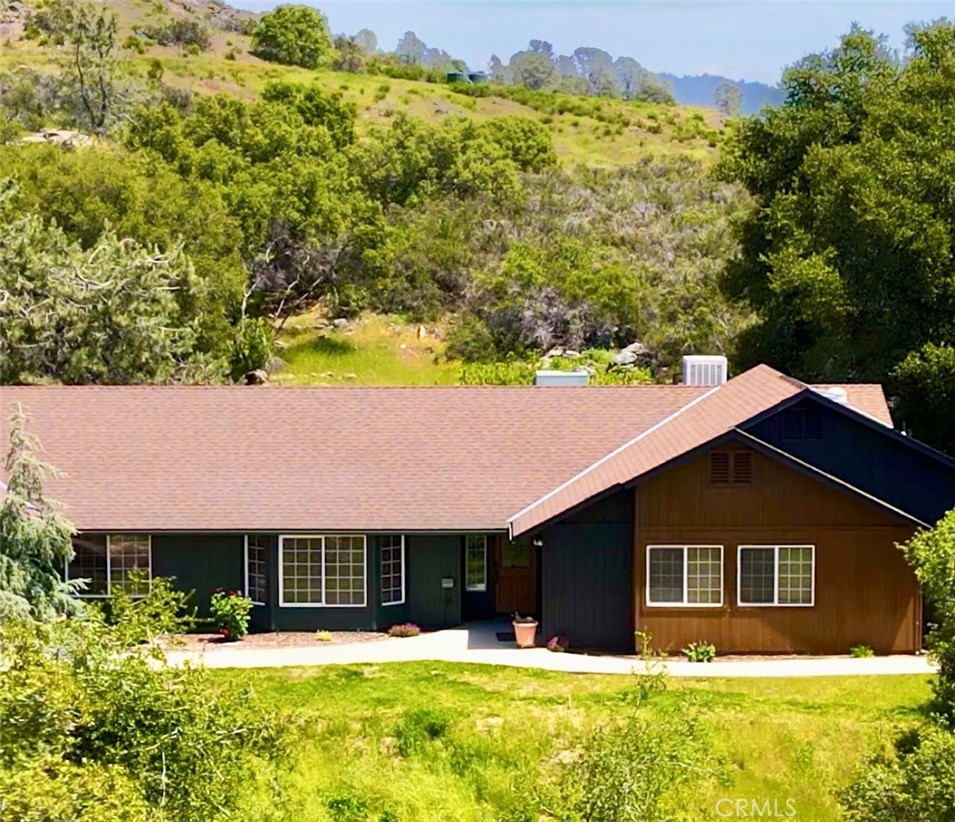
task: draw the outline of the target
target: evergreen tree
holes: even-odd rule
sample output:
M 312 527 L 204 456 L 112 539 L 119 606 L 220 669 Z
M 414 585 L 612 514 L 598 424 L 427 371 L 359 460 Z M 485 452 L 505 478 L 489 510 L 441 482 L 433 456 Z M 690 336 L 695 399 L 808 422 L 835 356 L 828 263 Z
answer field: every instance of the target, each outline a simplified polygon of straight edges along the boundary
M 43 495 L 43 478 L 53 470 L 37 458 L 38 442 L 27 430 L 27 415 L 18 406 L 10 419 L 9 449 L 3 466 L 8 480 L 0 507 L 0 620 L 15 618 L 48 621 L 62 614 L 75 613 L 81 604 L 72 596 L 80 586 L 79 581 L 63 582 L 62 573 L 65 565 L 73 556 L 71 538 L 74 532 L 72 524 L 57 511 L 57 505 Z

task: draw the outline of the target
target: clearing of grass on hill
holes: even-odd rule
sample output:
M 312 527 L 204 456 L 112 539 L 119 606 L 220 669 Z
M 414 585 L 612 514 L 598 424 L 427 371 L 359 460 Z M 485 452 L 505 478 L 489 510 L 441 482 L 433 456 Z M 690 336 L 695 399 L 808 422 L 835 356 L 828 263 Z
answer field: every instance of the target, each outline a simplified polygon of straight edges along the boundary
M 263 791 L 263 818 L 323 820 L 465 820 L 554 818 L 534 803 L 543 785 L 553 786 L 581 756 L 582 741 L 597 724 L 626 717 L 640 700 L 635 677 L 580 675 L 444 663 L 401 663 L 379 666 L 214 672 L 215 680 L 245 685 L 265 704 L 294 704 L 301 723 L 301 736 L 287 770 L 276 777 L 285 790 L 287 805 L 268 809 Z M 825 820 L 841 818 L 837 796 L 869 755 L 888 749 L 897 732 L 918 722 L 930 694 L 927 676 L 765 680 L 681 680 L 650 696 L 644 711 L 651 719 L 686 706 L 697 712 L 721 776 L 678 798 L 688 818 L 715 818 L 719 799 L 769 800 L 785 812 L 791 799 L 799 819 Z
M 370 316 L 348 322 L 347 326 L 339 328 L 314 313 L 294 317 L 286 326 L 280 338 L 280 357 L 286 364 L 270 377 L 273 382 L 292 385 L 313 384 L 340 385 L 432 385 L 455 384 L 458 380 L 462 364 L 444 358 L 445 343 L 435 331 L 422 325 L 404 325 L 392 317 Z
M 121 0 L 107 4 L 117 17 L 118 75 L 141 84 L 161 82 L 171 88 L 203 95 L 222 93 L 253 101 L 271 80 L 317 84 L 325 91 L 341 93 L 343 100 L 356 106 L 360 122 L 380 123 L 402 112 L 433 123 L 457 116 L 480 122 L 507 115 L 522 115 L 545 125 L 553 139 L 555 152 L 562 163 L 601 166 L 627 165 L 643 157 L 687 156 L 702 161 L 713 160 L 726 131 L 721 116 L 716 110 L 631 100 L 586 97 L 558 92 L 533 92 L 523 88 L 487 86 L 481 90 L 444 83 L 404 79 L 369 73 L 311 69 L 266 62 L 251 54 L 251 39 L 247 34 L 205 26 L 208 36 L 207 48 L 200 50 L 160 44 L 142 35 L 143 28 L 160 26 L 173 21 L 195 21 L 205 25 L 187 3 Z M 12 26 L 0 48 L 0 71 L 24 67 L 53 73 L 69 60 L 69 51 L 43 37 Z

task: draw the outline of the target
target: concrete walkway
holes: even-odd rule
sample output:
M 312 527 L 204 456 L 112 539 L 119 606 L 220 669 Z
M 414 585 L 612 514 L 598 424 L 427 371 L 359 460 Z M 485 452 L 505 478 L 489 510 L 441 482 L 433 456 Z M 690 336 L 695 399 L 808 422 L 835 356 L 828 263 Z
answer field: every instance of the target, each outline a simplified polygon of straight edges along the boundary
M 571 653 L 554 653 L 543 648 L 517 649 L 512 642 L 499 642 L 495 632 L 510 630 L 510 625 L 501 623 L 477 623 L 456 628 L 424 634 L 417 637 L 350 644 L 280 648 L 253 648 L 239 644 L 220 646 L 204 651 L 169 650 L 166 655 L 173 665 L 188 661 L 211 668 L 245 668 L 298 667 L 351 664 L 374 664 L 411 661 L 442 661 L 523 667 L 567 673 L 626 674 L 645 671 L 645 662 L 634 656 L 586 655 Z M 719 660 L 706 664 L 675 661 L 665 664 L 671 675 L 686 677 L 795 677 L 918 674 L 929 674 L 935 671 L 924 656 L 891 656 L 858 659 L 843 657 L 764 658 Z

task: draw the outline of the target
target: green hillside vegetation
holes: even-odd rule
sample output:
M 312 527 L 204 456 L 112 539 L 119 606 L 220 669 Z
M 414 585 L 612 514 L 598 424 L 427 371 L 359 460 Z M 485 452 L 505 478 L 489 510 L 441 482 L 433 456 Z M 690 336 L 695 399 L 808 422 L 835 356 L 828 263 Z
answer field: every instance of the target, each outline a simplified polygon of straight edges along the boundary
M 609 98 L 595 98 L 558 92 L 531 92 L 524 88 L 486 87 L 486 96 L 474 96 L 475 88 L 448 86 L 444 71 L 431 72 L 432 82 L 369 73 L 337 71 L 326 66 L 316 70 L 266 62 L 253 55 L 250 35 L 236 31 L 221 31 L 198 20 L 178 5 L 146 0 L 119 0 L 108 5 L 117 17 L 117 55 L 119 76 L 146 85 L 158 76 L 170 88 L 198 94 L 227 94 L 252 101 L 271 80 L 316 84 L 328 93 L 341 93 L 345 102 L 355 105 L 360 123 L 384 121 L 402 112 L 435 124 L 449 117 L 462 117 L 479 122 L 500 116 L 520 115 L 541 123 L 551 134 L 557 154 L 563 162 L 614 165 L 626 164 L 646 155 L 687 155 L 705 162 L 714 159 L 716 145 L 726 136 L 722 118 L 715 110 Z M 27 30 L 27 37 L 0 45 L 0 70 L 27 66 L 45 71 L 57 71 L 68 57 L 47 33 Z M 195 22 L 206 34 L 207 46 L 201 50 L 175 44 L 163 45 L 140 34 L 145 27 L 160 28 L 176 21 Z

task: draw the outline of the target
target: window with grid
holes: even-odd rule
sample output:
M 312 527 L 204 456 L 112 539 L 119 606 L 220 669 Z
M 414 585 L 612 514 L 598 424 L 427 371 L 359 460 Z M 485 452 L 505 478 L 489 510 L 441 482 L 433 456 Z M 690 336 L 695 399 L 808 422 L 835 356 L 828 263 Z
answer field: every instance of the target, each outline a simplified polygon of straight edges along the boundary
M 148 592 L 151 576 L 151 541 L 149 535 L 91 535 L 83 534 L 73 538 L 74 558 L 66 565 L 66 578 L 70 580 L 82 579 L 87 581 L 87 587 L 80 592 L 80 596 L 103 597 L 123 591 L 132 596 L 141 596 Z
M 280 606 L 304 606 L 357 607 L 366 605 L 366 545 L 364 536 L 349 535 L 339 536 L 306 535 L 308 536 L 280 536 Z
M 404 584 L 404 539 L 401 535 L 383 537 L 381 545 L 381 599 L 382 605 L 392 605 L 401 604 L 405 601 Z
M 466 591 L 486 591 L 487 585 L 487 535 L 467 535 L 466 540 Z
M 262 535 L 246 535 L 246 594 L 255 604 L 266 604 L 268 595 L 266 569 L 267 571 L 267 558 L 270 545 L 269 537 Z
M 323 605 L 323 580 L 322 571 L 323 537 L 281 537 L 281 571 L 280 602 L 284 605 Z
M 739 546 L 739 561 L 738 600 L 740 605 L 796 605 L 807 606 L 813 604 L 814 558 L 814 547 L 810 545 L 792 546 Z
M 324 566 L 325 580 L 325 606 L 365 606 L 365 539 L 361 536 L 327 536 L 325 540 Z
M 67 580 L 86 580 L 86 587 L 79 592 L 81 596 L 108 596 L 109 581 L 107 539 L 106 535 L 88 535 L 82 534 L 74 537 L 72 542 L 74 551 L 74 556 L 67 566 Z
M 722 546 L 647 546 L 647 604 L 654 605 L 718 606 L 722 604 Z

